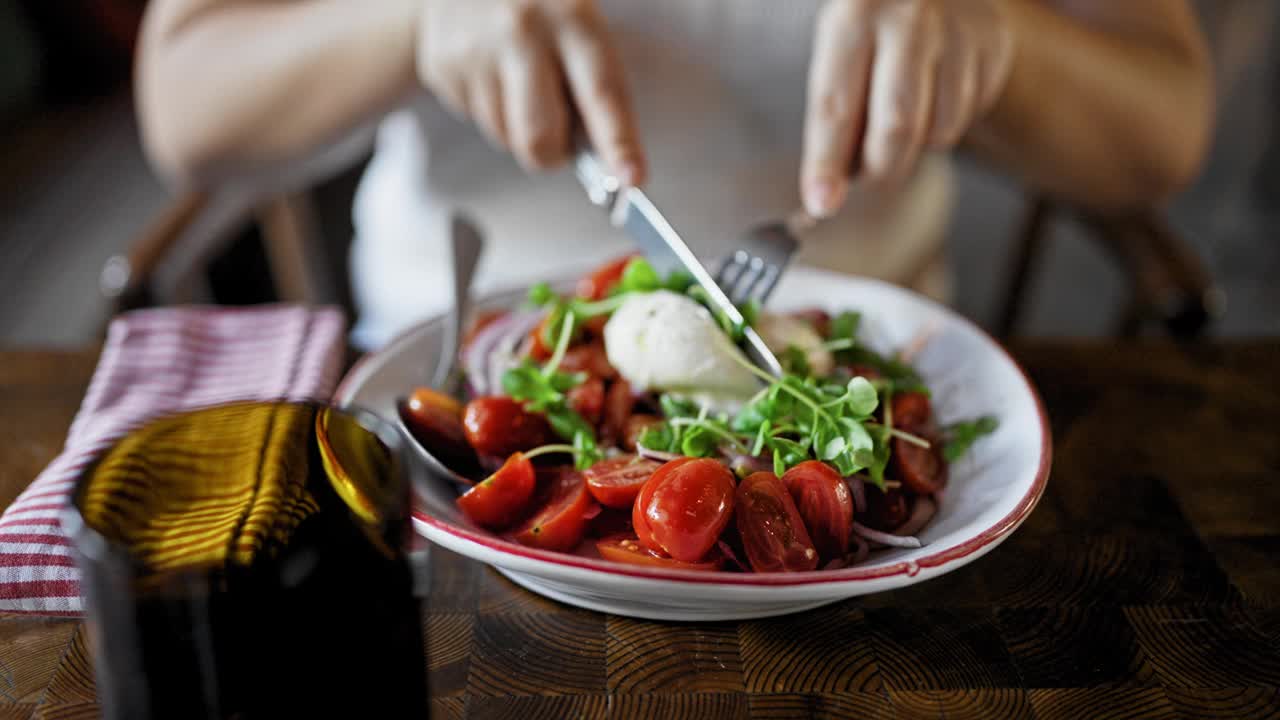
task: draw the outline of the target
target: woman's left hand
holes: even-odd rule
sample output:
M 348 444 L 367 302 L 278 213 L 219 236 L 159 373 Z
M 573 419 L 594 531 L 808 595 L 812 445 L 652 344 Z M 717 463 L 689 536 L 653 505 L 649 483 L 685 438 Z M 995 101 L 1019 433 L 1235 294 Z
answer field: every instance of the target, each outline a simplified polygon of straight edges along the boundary
M 890 186 L 910 174 L 925 149 L 945 149 L 956 145 L 975 122 L 989 110 L 1003 92 L 1012 62 L 1014 40 L 999 0 L 829 0 L 819 13 L 810 70 L 800 184 L 806 210 L 817 218 L 831 215 L 842 206 L 852 177 Z

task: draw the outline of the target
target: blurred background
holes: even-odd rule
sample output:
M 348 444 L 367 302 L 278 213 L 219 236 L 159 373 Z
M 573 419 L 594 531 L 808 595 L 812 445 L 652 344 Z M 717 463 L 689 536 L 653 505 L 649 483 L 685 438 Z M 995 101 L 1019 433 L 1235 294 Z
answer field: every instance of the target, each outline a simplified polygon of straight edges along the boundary
M 191 297 L 237 303 L 270 297 L 344 302 L 342 248 L 350 237 L 350 193 L 360 168 L 348 169 L 317 188 L 284 198 L 256 198 L 218 205 L 198 196 L 176 196 L 153 175 L 141 151 L 130 86 L 131 54 L 145 0 L 0 0 L 0 289 L 0 345 L 81 346 L 100 337 L 106 319 L 118 309 L 156 300 L 154 286 L 202 286 Z M 954 302 L 960 311 L 994 331 L 1020 335 L 1089 337 L 1141 331 L 1146 325 L 1223 336 L 1280 335 L 1280 159 L 1280 55 L 1276 46 L 1280 4 L 1272 0 L 1201 0 L 1198 8 L 1215 53 L 1220 108 L 1214 149 L 1198 181 L 1157 217 L 1159 241 L 1132 240 L 1132 227 L 1083 222 L 1068 211 L 1045 213 L 1022 189 L 960 158 L 957 208 L 948 246 L 957 273 Z M 303 273 L 282 272 L 283 260 L 311 243 L 325 247 Z M 184 252 L 187 266 L 200 257 L 200 273 L 174 269 Z M 316 266 L 317 257 L 340 260 Z

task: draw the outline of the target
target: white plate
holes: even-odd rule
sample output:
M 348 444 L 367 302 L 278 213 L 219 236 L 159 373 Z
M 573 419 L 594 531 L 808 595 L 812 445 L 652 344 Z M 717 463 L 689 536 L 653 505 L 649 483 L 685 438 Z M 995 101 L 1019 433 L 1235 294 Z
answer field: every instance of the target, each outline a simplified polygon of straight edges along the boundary
M 942 423 L 989 414 L 999 418 L 999 428 L 952 466 L 948 487 L 939 499 L 940 511 L 920 534 L 923 548 L 880 550 L 858 567 L 828 571 L 759 574 L 653 569 L 527 548 L 500 538 L 465 521 L 455 506 L 456 491 L 446 482 L 430 480 L 422 490 L 414 527 L 431 541 L 463 555 L 490 564 L 517 583 L 537 593 L 576 606 L 633 617 L 668 620 L 724 620 L 763 617 L 799 611 L 849 597 L 915 584 L 959 568 L 989 552 L 1023 522 L 1043 493 L 1051 462 L 1051 444 L 1047 422 L 1039 398 L 1021 369 L 999 345 L 975 325 L 942 306 L 913 293 L 882 282 L 796 267 L 781 282 L 769 306 L 774 310 L 821 307 L 833 312 L 851 308 L 863 313 L 863 337 L 882 350 L 900 348 L 919 333 L 932 328 L 933 336 L 914 362 L 933 391 L 935 409 Z M 394 420 L 396 398 L 426 381 L 437 354 L 443 326 L 441 317 L 414 327 L 380 351 L 362 358 L 341 383 L 335 396 L 339 405 L 359 405 Z M 519 302 L 523 293 L 508 293 L 480 303 L 481 307 L 505 307 Z

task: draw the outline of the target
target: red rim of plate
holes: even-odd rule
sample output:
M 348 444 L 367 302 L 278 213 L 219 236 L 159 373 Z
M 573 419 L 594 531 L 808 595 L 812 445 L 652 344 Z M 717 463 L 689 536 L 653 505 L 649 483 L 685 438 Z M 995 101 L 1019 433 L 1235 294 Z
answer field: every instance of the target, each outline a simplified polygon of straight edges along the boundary
M 790 586 L 879 579 L 900 575 L 915 576 L 921 569 L 937 567 L 965 558 L 999 540 L 1016 529 L 1034 509 L 1046 487 L 1052 459 L 1052 442 L 1047 416 L 1042 401 L 1021 364 L 990 334 L 966 318 L 944 308 L 957 319 L 985 337 L 1016 369 L 1035 404 L 1041 433 L 1041 450 L 1035 478 L 1029 490 L 1012 511 L 984 531 L 960 544 L 918 559 L 881 566 L 795 573 L 738 573 L 719 571 L 653 569 L 526 547 L 490 534 L 479 532 L 438 519 L 415 507 L 412 519 L 439 531 L 497 552 L 566 567 L 596 571 L 616 575 L 685 583 L 748 586 Z M 366 355 L 358 360 L 337 387 L 333 397 L 341 398 L 365 364 L 390 352 L 394 347 L 433 320 L 427 320 L 400 333 L 381 350 Z

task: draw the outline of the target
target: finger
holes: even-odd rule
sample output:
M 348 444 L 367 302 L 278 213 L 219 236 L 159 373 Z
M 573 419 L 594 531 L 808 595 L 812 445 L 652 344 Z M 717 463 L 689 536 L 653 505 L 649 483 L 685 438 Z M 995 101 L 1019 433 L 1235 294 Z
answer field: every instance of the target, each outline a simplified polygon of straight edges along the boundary
M 865 174 L 878 181 L 895 182 L 907 173 L 917 161 L 927 133 L 933 101 L 940 41 L 937 17 L 932 12 L 919 10 L 929 5 L 906 6 L 907 12 L 897 12 L 877 29 L 875 56 L 873 62 L 867 124 L 863 152 Z
M 562 164 L 567 157 L 569 128 L 567 102 L 557 63 L 550 49 L 542 44 L 532 43 L 516 47 L 504 57 L 502 67 L 507 135 L 513 154 L 526 169 L 546 170 Z
M 590 141 L 605 162 L 624 184 L 639 185 L 645 180 L 646 166 L 632 112 L 620 61 L 606 36 L 603 22 L 590 3 L 576 3 L 573 16 L 562 24 L 557 40 L 569 89 Z
M 978 101 L 980 63 L 978 51 L 970 44 L 963 42 L 955 42 L 951 50 L 943 55 L 938 66 L 936 94 L 928 143 L 930 147 L 941 149 L 950 148 L 959 142 L 971 123 Z
M 482 131 L 492 145 L 504 149 L 508 146 L 506 125 L 503 107 L 503 90 L 498 74 L 494 72 L 482 72 L 469 86 L 468 100 L 469 110 L 472 120 Z
M 808 213 L 816 217 L 827 217 L 842 207 L 848 188 L 848 177 L 853 171 L 856 151 L 862 138 L 865 123 L 867 90 L 869 85 L 873 49 L 872 34 L 858 31 L 862 25 L 846 15 L 851 5 L 843 2 L 827 5 L 818 20 L 809 74 L 800 180 L 802 200 Z

